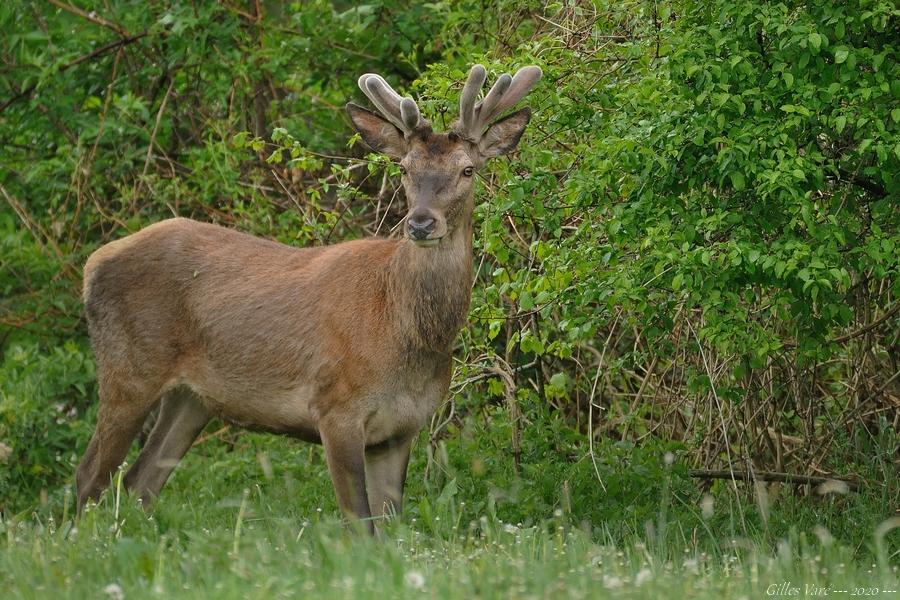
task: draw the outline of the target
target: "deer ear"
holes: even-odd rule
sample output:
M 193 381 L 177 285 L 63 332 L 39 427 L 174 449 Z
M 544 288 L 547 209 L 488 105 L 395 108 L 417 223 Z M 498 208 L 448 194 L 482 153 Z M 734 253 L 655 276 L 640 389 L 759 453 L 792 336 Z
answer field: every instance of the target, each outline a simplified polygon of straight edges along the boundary
M 479 150 L 483 157 L 489 158 L 507 154 L 515 149 L 530 119 L 531 113 L 530 108 L 525 107 L 492 124 L 482 137 L 479 143 Z
M 407 146 L 402 132 L 389 122 L 376 114 L 366 109 L 352 103 L 347 103 L 346 109 L 353 125 L 367 145 L 374 150 L 395 158 L 401 158 L 406 154 Z

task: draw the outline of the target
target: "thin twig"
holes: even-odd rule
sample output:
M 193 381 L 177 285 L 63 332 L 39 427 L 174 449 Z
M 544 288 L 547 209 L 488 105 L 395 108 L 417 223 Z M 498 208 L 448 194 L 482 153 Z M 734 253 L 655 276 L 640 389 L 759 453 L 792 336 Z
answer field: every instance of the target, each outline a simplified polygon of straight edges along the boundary
M 143 180 L 147 173 L 152 156 L 152 152 L 161 122 L 162 117 L 169 98 L 173 89 L 175 80 L 174 77 L 170 76 L 169 84 L 166 92 L 162 100 L 156 116 L 154 127 L 152 131 L 144 164 L 141 176 L 141 180 Z
M 217 438 L 226 433 L 231 429 L 230 425 L 226 425 L 212 433 L 200 437 L 192 443 L 192 447 L 195 447 L 206 442 L 211 439 Z
M 831 343 L 842 343 L 863 335 L 876 328 L 892 317 L 900 311 L 900 302 L 896 302 L 894 306 L 887 310 L 882 316 L 868 324 L 852 332 L 832 339 L 827 342 Z M 783 343 L 782 347 L 788 349 L 797 347 L 799 343 L 792 341 L 788 341 Z
M 593 420 L 593 410 L 597 387 L 604 363 L 604 359 L 612 337 L 621 314 L 621 308 L 617 313 L 616 317 L 611 326 L 602 351 L 599 356 L 598 363 L 590 395 L 588 399 L 589 410 L 588 419 L 588 430 L 589 454 L 595 474 L 604 492 L 606 491 L 605 485 L 600 474 L 594 449 Z
M 79 8 L 63 2 L 60 0 L 46 0 L 55 6 L 77 16 L 96 24 L 100 25 L 113 31 L 124 37 L 130 37 L 129 33 L 119 25 L 101 17 L 95 11 L 87 12 Z
M 511 373 L 506 369 L 495 364 L 487 368 L 492 372 L 500 376 L 504 383 L 505 392 L 510 414 L 510 419 L 512 426 L 512 446 L 514 462 L 514 472 L 518 475 L 520 468 L 521 449 L 520 436 L 520 422 L 519 409 L 516 396 L 516 387 L 514 379 Z

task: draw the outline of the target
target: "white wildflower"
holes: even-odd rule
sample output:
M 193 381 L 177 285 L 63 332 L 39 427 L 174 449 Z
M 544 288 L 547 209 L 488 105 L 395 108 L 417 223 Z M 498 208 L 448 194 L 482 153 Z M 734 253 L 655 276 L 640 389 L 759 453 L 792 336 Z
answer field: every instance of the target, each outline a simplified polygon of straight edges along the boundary
M 124 600 L 124 593 L 122 589 L 119 585 L 115 583 L 111 583 L 104 588 L 104 592 L 108 595 L 110 599 L 115 600 Z
M 603 578 L 603 584 L 605 588 L 610 589 L 617 589 L 622 587 L 623 583 L 622 579 L 616 576 L 605 575 Z

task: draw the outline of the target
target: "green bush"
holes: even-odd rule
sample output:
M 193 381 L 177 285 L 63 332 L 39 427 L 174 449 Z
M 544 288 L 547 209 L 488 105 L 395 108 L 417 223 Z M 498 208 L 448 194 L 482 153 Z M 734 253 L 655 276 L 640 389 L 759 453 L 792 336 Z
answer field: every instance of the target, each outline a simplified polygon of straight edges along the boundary
M 14 346 L 6 350 L 0 368 L 0 439 L 12 451 L 0 473 L 0 511 L 14 511 L 35 501 L 38 497 L 54 490 L 70 479 L 92 429 L 89 418 L 96 393 L 95 372 L 87 348 L 71 341 L 45 352 L 37 345 Z

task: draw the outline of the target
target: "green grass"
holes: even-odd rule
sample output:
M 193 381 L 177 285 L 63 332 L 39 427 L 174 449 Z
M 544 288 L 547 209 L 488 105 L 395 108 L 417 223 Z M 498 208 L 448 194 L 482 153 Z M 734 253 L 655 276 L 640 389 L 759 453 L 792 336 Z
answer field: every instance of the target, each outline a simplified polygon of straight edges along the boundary
M 713 488 L 712 514 L 702 515 L 703 494 L 658 456 L 629 448 L 600 464 L 607 492 L 593 479 L 580 476 L 589 459 L 561 463 L 546 457 L 540 468 L 513 473 L 509 456 L 497 451 L 507 441 L 490 429 L 463 432 L 428 459 L 424 441 L 414 451 L 404 519 L 384 525 L 381 540 L 372 540 L 341 525 L 320 449 L 272 436 L 249 434 L 239 437 L 234 448 L 216 439 L 190 452 L 149 515 L 115 487 L 76 524 L 71 518 L 71 493 L 64 489 L 51 494 L 47 505 L 0 521 L 0 579 L 3 598 L 116 598 L 120 589 L 125 598 L 422 598 L 765 598 L 789 585 L 803 597 L 807 585 L 843 590 L 879 588 L 878 598 L 900 598 L 898 590 L 899 528 L 876 537 L 875 530 L 889 512 L 879 494 L 853 494 L 832 499 L 788 494 L 773 501 L 763 522 L 757 504 L 725 486 Z M 635 496 L 623 482 L 641 482 L 645 493 Z M 625 501 L 634 503 L 631 512 L 621 508 Z

